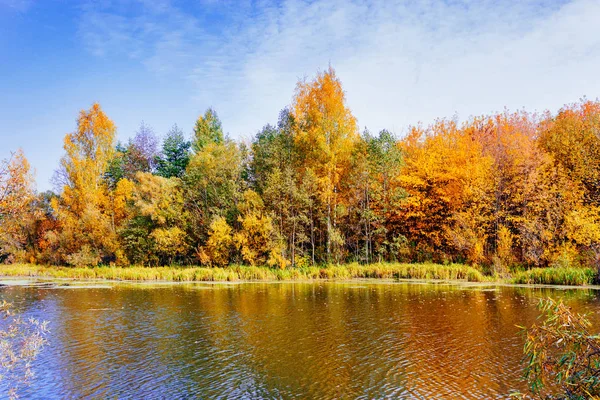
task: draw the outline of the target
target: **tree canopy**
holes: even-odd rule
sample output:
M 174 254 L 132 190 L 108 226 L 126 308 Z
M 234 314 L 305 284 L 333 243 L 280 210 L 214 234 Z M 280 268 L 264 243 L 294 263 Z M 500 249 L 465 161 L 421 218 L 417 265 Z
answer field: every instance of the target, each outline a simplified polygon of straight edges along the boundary
M 360 133 L 358 123 L 348 105 L 342 83 L 332 67 L 298 82 L 290 103 L 279 114 L 277 124 L 267 124 L 248 141 L 234 141 L 225 132 L 215 109 L 209 108 L 184 131 L 175 124 L 160 140 L 151 127 L 143 123 L 127 143 L 116 143 L 116 126 L 97 103 L 79 113 L 75 130 L 64 137 L 64 152 L 57 175 L 60 186 L 58 193 L 35 194 L 28 162 L 20 151 L 0 164 L 0 260 L 76 265 L 119 264 L 201 264 L 211 266 L 235 263 L 293 268 L 314 264 L 351 262 L 422 261 L 468 263 L 490 273 L 508 273 L 512 268 L 575 265 L 600 266 L 600 103 L 584 99 L 553 113 L 507 112 L 475 117 L 462 121 L 440 119 L 431 124 L 410 126 L 401 137 L 387 130 Z

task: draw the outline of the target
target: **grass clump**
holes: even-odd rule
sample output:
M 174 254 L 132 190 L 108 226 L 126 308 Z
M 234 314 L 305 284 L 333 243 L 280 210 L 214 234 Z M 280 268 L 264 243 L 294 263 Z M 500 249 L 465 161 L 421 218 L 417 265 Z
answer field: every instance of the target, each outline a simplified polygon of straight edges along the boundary
M 596 272 L 591 268 L 557 267 L 552 267 L 548 268 L 535 268 L 528 270 L 515 273 L 510 281 L 511 283 L 520 284 L 538 284 L 561 285 L 571 285 L 575 286 L 590 285 L 595 282 Z

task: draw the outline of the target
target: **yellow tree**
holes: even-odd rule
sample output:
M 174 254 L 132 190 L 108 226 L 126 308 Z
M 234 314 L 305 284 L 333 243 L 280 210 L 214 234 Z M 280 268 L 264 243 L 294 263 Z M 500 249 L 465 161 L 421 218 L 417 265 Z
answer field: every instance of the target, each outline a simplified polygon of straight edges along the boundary
M 118 231 L 124 253 L 129 261 L 135 263 L 161 265 L 170 264 L 183 261 L 189 250 L 188 239 L 184 230 L 189 216 L 184 210 L 184 199 L 180 178 L 166 178 L 146 172 L 138 172 L 135 177 L 136 183 L 132 189 L 131 201 L 124 202 L 128 217 L 126 221 Z M 130 182 L 124 179 L 119 182 Z M 116 212 L 121 207 L 115 207 Z
M 208 233 L 208 238 L 205 246 L 200 246 L 198 249 L 198 258 L 203 265 L 216 266 L 224 267 L 230 262 L 233 243 L 232 229 L 224 217 L 216 216 L 210 225 Z
M 535 178 L 533 174 L 543 162 L 544 154 L 537 147 L 535 140 L 537 126 L 536 117 L 525 112 L 505 113 L 475 118 L 467 122 L 463 128 L 481 147 L 485 156 L 492 160 L 492 192 L 489 201 L 490 214 L 485 216 L 488 232 L 488 242 L 491 257 L 497 272 L 503 273 L 505 268 L 513 263 L 517 248 L 523 246 L 519 236 L 522 226 L 522 217 L 531 192 L 528 188 L 534 185 Z
M 556 117 L 547 117 L 543 122 L 539 142 L 543 148 L 553 155 L 556 161 L 567 170 L 571 178 L 581 182 L 585 188 L 586 202 L 600 207 L 600 102 L 583 101 L 577 104 L 566 106 L 560 110 Z
M 7 218 L 18 214 L 24 210 L 33 197 L 33 179 L 30 170 L 30 166 L 21 149 L 16 152 L 10 155 L 9 159 L 0 161 L 0 222 L 4 223 Z
M 24 239 L 24 228 L 29 219 L 29 215 L 32 211 L 30 205 L 34 197 L 33 180 L 30 170 L 30 166 L 26 158 L 21 150 L 11 154 L 9 159 L 0 161 L 0 258 L 9 257 L 15 258 L 17 252 L 22 250 Z
M 520 111 L 513 113 L 506 112 L 489 117 L 479 118 L 469 122 L 468 127 L 475 139 L 482 144 L 485 154 L 493 158 L 494 192 L 492 219 L 491 243 L 495 251 L 495 264 L 507 266 L 515 260 L 538 266 L 576 261 L 577 247 L 596 248 L 594 244 L 587 240 L 581 241 L 581 232 L 595 229 L 594 211 L 584 204 L 585 182 L 575 177 L 568 167 L 576 156 L 569 159 L 566 155 L 582 151 L 581 147 L 569 141 L 573 140 L 552 131 L 557 128 L 557 119 L 547 114 L 542 122 L 535 114 Z M 571 121 L 581 115 L 568 113 L 559 118 Z M 563 147 L 552 148 L 552 140 L 564 140 Z M 553 156 L 544 150 L 547 146 L 558 153 Z M 585 173 L 585 165 L 578 165 L 577 173 Z M 590 220 L 584 221 L 589 216 Z
M 583 100 L 579 103 L 563 107 L 555 117 L 547 113 L 545 119 L 541 121 L 537 143 L 552 156 L 549 162 L 553 164 L 553 168 L 561 172 L 561 180 L 552 177 L 552 187 L 562 180 L 568 184 L 563 184 L 557 194 L 556 206 L 545 207 L 545 213 L 551 213 L 560 229 L 555 241 L 559 245 L 545 246 L 546 262 L 557 264 L 582 263 L 582 264 L 600 266 L 600 137 L 598 133 L 600 129 L 600 102 Z M 547 198 L 552 192 L 547 190 L 543 192 Z M 556 229 L 550 231 L 556 233 Z
M 65 136 L 64 143 L 65 154 L 61 160 L 60 176 L 63 184 L 63 192 L 60 199 L 54 199 L 52 204 L 61 228 L 59 233 L 52 239 L 64 252 L 64 260 L 71 264 L 96 264 L 103 258 L 112 257 L 116 249 L 115 218 L 112 198 L 104 179 L 104 174 L 114 153 L 115 125 L 102 110 L 99 104 L 95 103 L 90 109 L 81 111 L 77 121 L 77 130 Z
M 495 250 L 494 265 L 503 268 L 509 266 L 516 256 L 521 261 L 533 265 L 541 265 L 547 262 L 552 247 L 559 240 L 563 214 L 577 190 L 569 185 L 568 181 L 560 169 L 555 168 L 552 158 L 539 146 L 537 140 L 539 121 L 537 116 L 523 111 L 512 113 L 506 112 L 470 121 L 468 128 L 476 140 L 482 144 L 485 154 L 493 158 L 494 195 L 492 207 L 490 243 Z
M 241 215 L 237 218 L 240 225 L 239 231 L 234 234 L 233 239 L 240 252 L 242 259 L 247 263 L 251 265 L 263 265 L 267 264 L 271 266 L 277 265 L 284 269 L 287 264 L 287 260 L 283 256 L 283 248 L 278 242 L 271 217 L 266 213 L 263 201 L 257 193 L 251 190 L 246 190 L 243 195 L 243 201 L 239 207 Z
M 339 231 L 336 227 L 338 208 L 343 202 L 344 196 L 342 189 L 343 178 L 348 174 L 354 145 L 360 140 L 356 120 L 347 106 L 341 83 L 332 67 L 326 71 L 318 74 L 314 81 L 301 81 L 297 84 L 295 96 L 293 102 L 293 114 L 296 121 L 295 141 L 302 159 L 301 164 L 302 171 L 311 170 L 316 174 L 318 181 L 320 198 L 325 207 L 326 225 L 326 250 L 327 260 L 331 261 L 332 245 L 341 242 Z
M 401 171 L 400 180 L 407 193 L 407 197 L 401 209 L 399 216 L 404 223 L 404 232 L 409 241 L 415 245 L 415 257 L 420 260 L 435 258 L 439 260 L 452 249 L 465 257 L 469 262 L 476 263 L 483 261 L 486 241 L 491 187 L 491 159 L 483 154 L 483 149 L 467 130 L 458 128 L 454 122 L 439 121 L 427 129 L 414 128 L 401 143 L 405 156 L 405 164 Z

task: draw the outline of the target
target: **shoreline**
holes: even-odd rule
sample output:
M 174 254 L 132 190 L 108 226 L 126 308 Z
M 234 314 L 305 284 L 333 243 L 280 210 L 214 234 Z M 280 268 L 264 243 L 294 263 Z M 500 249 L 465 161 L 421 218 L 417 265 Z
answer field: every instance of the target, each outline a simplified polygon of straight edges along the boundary
M 3 280 L 14 281 L 28 281 L 32 279 L 42 282 L 89 282 L 167 284 L 190 283 L 222 283 L 226 284 L 247 283 L 311 283 L 328 282 L 411 283 L 448 284 L 458 284 L 474 286 L 552 287 L 600 289 L 600 285 L 595 285 L 595 272 L 589 268 L 541 268 L 515 272 L 512 277 L 486 276 L 474 267 L 461 264 L 442 265 L 425 263 L 418 264 L 385 263 L 367 265 L 351 264 L 331 266 L 284 269 L 235 265 L 222 268 L 211 268 L 192 266 L 152 267 L 113 267 L 109 266 L 93 267 L 70 267 L 46 266 L 26 264 L 0 265 L 0 286 Z
M 211 286 L 232 286 L 254 284 L 345 284 L 386 285 L 408 284 L 419 285 L 456 286 L 463 288 L 493 288 L 502 287 L 538 289 L 575 290 L 600 290 L 600 285 L 564 285 L 542 284 L 524 284 L 501 281 L 471 282 L 463 280 L 434 280 L 412 279 L 365 278 L 329 279 L 303 280 L 269 280 L 261 281 L 257 280 L 221 281 L 167 281 L 145 280 L 123 280 L 96 278 L 92 279 L 64 278 L 56 278 L 44 276 L 5 276 L 0 274 L 0 289 L 8 287 L 21 287 L 47 289 L 113 288 L 113 285 L 123 285 L 147 287 L 156 286 L 204 285 Z

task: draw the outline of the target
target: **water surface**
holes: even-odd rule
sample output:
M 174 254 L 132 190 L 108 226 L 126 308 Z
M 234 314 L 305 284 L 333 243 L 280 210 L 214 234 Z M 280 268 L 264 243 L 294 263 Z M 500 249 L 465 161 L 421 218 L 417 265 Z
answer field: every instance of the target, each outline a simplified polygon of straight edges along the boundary
M 49 343 L 33 366 L 37 376 L 31 387 L 22 393 L 24 398 L 300 398 L 486 398 L 505 398 L 513 390 L 525 390 L 525 384 L 521 380 L 522 340 L 515 325 L 530 325 L 537 316 L 536 303 L 541 296 L 561 298 L 578 310 L 591 312 L 593 321 L 598 322 L 599 293 L 593 290 L 567 290 L 435 284 L 350 282 L 346 283 L 280 283 L 145 285 L 139 284 L 104 284 L 98 287 L 58 288 L 17 286 L 0 288 L 0 298 L 13 302 L 28 315 L 48 320 L 50 324 Z

